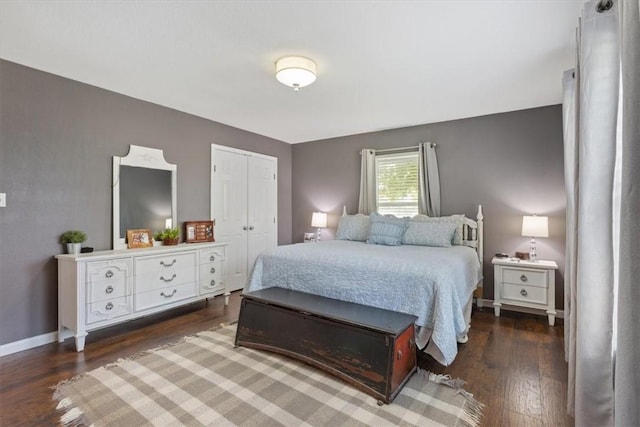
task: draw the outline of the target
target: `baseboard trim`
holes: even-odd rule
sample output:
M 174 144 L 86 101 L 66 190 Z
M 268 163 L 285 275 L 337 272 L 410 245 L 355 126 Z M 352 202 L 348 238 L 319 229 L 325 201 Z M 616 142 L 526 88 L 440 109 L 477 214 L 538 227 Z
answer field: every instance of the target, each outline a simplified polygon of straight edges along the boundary
M 545 315 L 545 313 L 538 309 L 532 309 L 525 307 L 514 306 L 505 304 L 501 308 L 501 310 L 515 311 L 530 314 L 538 314 Z M 481 306 L 484 308 L 493 310 L 493 300 L 483 299 L 480 301 L 482 302 Z M 560 318 L 564 319 L 564 310 L 556 310 L 556 318 Z
M 0 357 L 26 350 L 57 341 L 59 333 L 55 332 L 48 333 L 32 337 L 9 343 L 0 345 Z

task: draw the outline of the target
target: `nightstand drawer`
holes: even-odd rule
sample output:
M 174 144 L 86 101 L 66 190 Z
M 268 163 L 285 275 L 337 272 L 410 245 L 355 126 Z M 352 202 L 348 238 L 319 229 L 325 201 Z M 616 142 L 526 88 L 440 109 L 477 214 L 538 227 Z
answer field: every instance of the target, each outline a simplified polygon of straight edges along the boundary
M 507 300 L 511 300 L 546 306 L 548 302 L 547 297 L 547 288 L 538 286 L 529 286 L 506 283 L 502 283 L 502 299 L 508 304 Z
M 547 279 L 548 276 L 546 271 L 520 268 L 502 268 L 502 282 L 504 282 L 519 285 L 546 287 L 548 286 Z

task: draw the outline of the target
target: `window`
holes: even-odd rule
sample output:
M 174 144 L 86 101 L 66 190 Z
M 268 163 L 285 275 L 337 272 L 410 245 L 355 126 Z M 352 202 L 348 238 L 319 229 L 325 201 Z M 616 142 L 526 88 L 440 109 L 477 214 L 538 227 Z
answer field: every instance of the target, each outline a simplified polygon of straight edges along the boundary
M 418 196 L 419 192 L 418 177 L 418 152 L 405 153 L 382 155 L 376 155 L 375 161 L 376 173 L 377 201 L 377 211 L 382 215 L 390 214 L 400 217 L 413 216 L 418 214 Z

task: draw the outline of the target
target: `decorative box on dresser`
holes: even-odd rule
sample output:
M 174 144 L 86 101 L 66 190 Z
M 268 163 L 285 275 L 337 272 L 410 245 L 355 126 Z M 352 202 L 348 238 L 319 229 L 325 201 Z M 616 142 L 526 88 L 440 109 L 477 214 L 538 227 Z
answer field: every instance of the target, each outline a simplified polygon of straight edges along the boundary
M 549 325 L 553 326 L 555 322 L 555 270 L 559 269 L 555 261 L 538 260 L 534 262 L 494 257 L 492 261 L 494 268 L 494 304 L 495 316 L 499 318 L 502 305 L 544 310 L 548 316 Z
M 160 246 L 137 249 L 109 250 L 75 255 L 57 255 L 58 265 L 58 337 L 59 343 L 71 336 L 75 337 L 77 351 L 84 350 L 85 338 L 89 331 L 94 330 L 204 299 L 225 294 L 225 305 L 229 302 L 225 286 L 226 280 L 225 264 L 227 243 L 191 243 L 172 246 Z

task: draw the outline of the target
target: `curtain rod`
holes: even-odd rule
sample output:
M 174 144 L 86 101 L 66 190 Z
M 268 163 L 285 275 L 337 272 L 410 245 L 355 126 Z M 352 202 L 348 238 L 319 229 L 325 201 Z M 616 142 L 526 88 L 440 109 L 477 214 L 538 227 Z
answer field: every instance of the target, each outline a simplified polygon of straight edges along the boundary
M 386 149 L 374 150 L 372 150 L 376 153 L 380 153 L 396 151 L 411 150 L 417 150 L 419 146 L 409 146 L 407 147 L 403 147 Z M 437 143 L 427 143 L 433 148 L 437 147 Z

